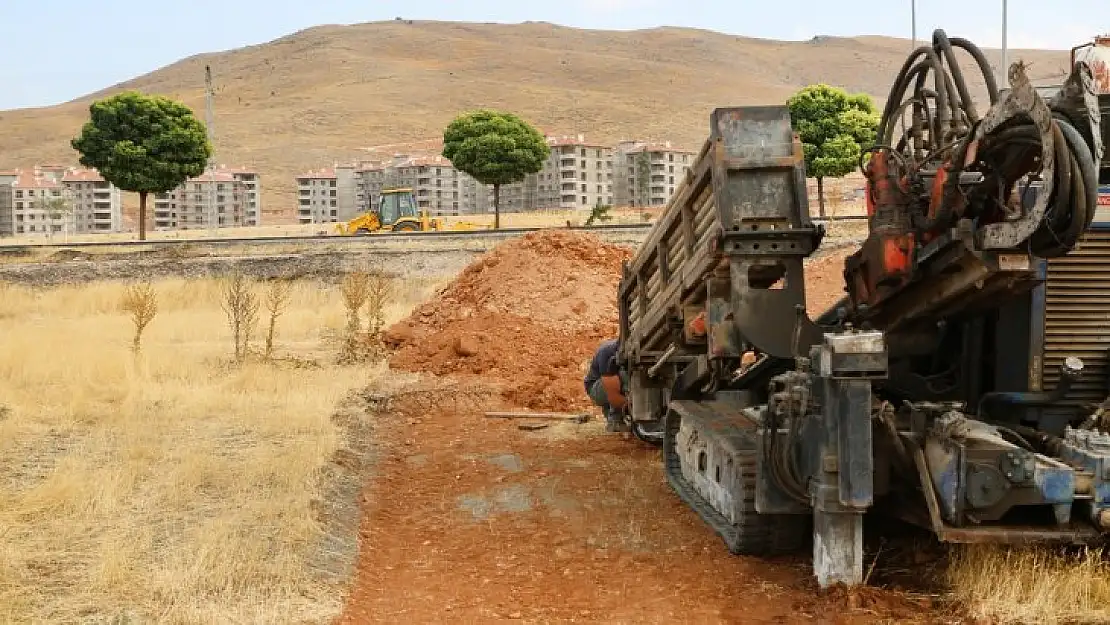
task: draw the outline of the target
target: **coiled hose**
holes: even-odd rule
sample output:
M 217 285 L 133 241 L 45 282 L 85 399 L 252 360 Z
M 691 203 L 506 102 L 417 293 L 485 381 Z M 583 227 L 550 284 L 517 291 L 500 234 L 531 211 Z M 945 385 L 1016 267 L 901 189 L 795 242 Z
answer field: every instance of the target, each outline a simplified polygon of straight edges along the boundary
M 977 46 L 962 38 L 949 38 L 940 28 L 933 33 L 932 42 L 911 52 L 893 84 L 879 125 L 876 148 L 887 149 L 894 158 L 895 176 L 913 178 L 926 164 L 950 163 L 942 201 L 932 218 L 920 211 L 911 217 L 918 233 L 951 226 L 956 208 L 961 206 L 961 216 L 984 222 L 1008 219 L 1008 200 L 1017 182 L 1028 173 L 1035 175 L 1042 169 L 1036 159 L 1042 139 L 1031 119 L 1016 116 L 980 142 L 969 166 L 984 174 L 984 179 L 992 182 L 970 192 L 959 186 L 973 131 L 981 120 L 970 94 L 965 75 L 956 58 L 956 48 L 971 55 L 985 84 L 991 106 L 998 104 L 1001 94 L 985 56 Z M 1052 191 L 1043 220 L 1028 241 L 1028 251 L 1043 258 L 1058 256 L 1071 250 L 1093 219 L 1097 201 L 1097 164 L 1082 134 L 1062 115 L 1053 115 L 1054 166 Z M 899 137 L 895 137 L 896 123 L 910 111 L 910 124 Z

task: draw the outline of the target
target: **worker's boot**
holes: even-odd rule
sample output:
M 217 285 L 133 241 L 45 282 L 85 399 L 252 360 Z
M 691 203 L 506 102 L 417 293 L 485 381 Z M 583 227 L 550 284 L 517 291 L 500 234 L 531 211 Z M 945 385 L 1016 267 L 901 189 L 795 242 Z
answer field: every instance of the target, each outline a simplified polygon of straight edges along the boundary
M 629 427 L 624 420 L 624 411 L 609 408 L 606 412 L 607 425 L 606 428 L 606 432 L 625 432 L 629 431 Z

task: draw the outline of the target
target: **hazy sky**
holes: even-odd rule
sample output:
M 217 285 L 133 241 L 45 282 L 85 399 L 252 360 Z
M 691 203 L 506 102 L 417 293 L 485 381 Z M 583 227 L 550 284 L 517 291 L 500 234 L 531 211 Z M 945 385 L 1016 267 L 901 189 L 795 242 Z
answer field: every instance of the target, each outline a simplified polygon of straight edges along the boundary
M 0 109 L 54 104 L 69 100 L 156 69 L 190 55 L 262 43 L 314 25 L 361 23 L 395 18 L 514 23 L 525 21 L 546 21 L 574 27 L 623 30 L 668 25 L 694 27 L 753 37 L 800 40 L 819 35 L 883 34 L 908 38 L 911 33 L 910 0 L 312 0 L 188 0 L 181 2 L 141 0 L 2 0 L 0 51 Z M 1110 0 L 1008 0 L 1008 46 L 1066 49 L 1110 30 Z M 916 0 L 919 39 L 938 27 L 987 47 L 1001 46 L 1002 0 Z

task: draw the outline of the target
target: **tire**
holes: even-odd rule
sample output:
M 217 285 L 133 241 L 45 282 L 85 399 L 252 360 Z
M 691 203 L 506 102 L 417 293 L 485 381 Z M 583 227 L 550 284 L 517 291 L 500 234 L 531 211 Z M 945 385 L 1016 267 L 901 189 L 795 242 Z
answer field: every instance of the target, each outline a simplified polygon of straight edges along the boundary
M 370 231 L 366 228 L 360 228 L 356 230 L 355 234 L 358 236 L 365 236 L 370 234 Z
M 812 538 L 812 514 L 759 514 L 755 508 L 756 474 L 759 457 L 754 436 L 739 456 L 742 496 L 741 511 L 737 523 L 732 523 L 715 509 L 683 477 L 679 458 L 675 448 L 675 439 L 681 424 L 681 415 L 670 409 L 665 420 L 662 457 L 667 480 L 676 494 L 702 518 L 722 539 L 732 554 L 751 556 L 772 556 L 798 553 L 810 546 Z
M 415 232 L 419 230 L 414 224 L 408 223 L 404 223 L 394 229 L 394 231 L 399 232 Z
M 663 420 L 652 422 L 636 421 L 631 423 L 631 431 L 638 439 L 655 447 L 663 447 L 664 431 L 665 424 Z

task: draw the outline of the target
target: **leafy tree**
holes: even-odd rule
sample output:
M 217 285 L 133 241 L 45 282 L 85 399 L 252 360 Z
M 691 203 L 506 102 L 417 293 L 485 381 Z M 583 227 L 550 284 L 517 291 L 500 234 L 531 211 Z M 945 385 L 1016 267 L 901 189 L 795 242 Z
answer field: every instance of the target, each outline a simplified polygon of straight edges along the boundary
M 189 179 L 201 175 L 213 151 L 204 126 L 185 105 L 161 96 L 148 96 L 132 90 L 94 102 L 90 107 L 90 119 L 83 127 L 80 135 L 71 141 L 71 146 L 80 153 L 80 164 L 97 169 L 104 178 L 120 189 L 140 193 L 139 223 L 139 240 L 146 239 L 146 203 L 148 194 L 169 191 Z
M 788 102 L 794 128 L 798 133 L 803 144 L 807 174 L 817 179 L 820 216 L 825 216 L 825 201 L 823 183 L 825 177 L 839 178 L 852 172 L 858 165 L 863 146 L 870 146 L 875 140 L 880 117 L 870 97 L 865 94 L 849 94 L 844 90 L 823 84 L 809 85 L 791 97 Z
M 495 228 L 500 228 L 499 217 L 500 186 L 523 180 L 526 175 L 539 172 L 550 153 L 550 149 L 541 133 L 532 126 L 512 113 L 490 110 L 479 110 L 461 115 L 451 122 L 444 132 L 443 156 L 450 160 L 456 168 L 470 175 L 483 184 L 492 185 L 494 192 Z

